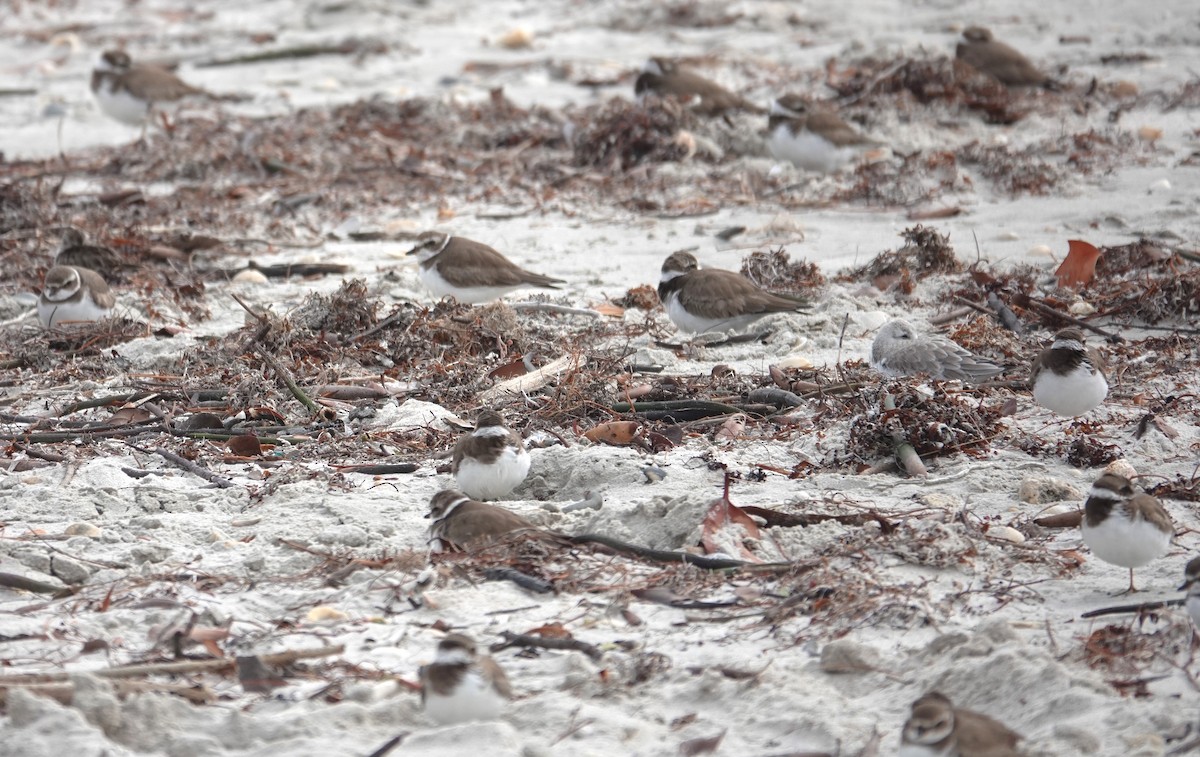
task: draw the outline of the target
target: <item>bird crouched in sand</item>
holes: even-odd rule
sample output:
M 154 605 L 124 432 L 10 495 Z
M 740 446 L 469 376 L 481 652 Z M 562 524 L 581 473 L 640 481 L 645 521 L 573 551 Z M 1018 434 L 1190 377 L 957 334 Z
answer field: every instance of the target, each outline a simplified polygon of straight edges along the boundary
M 764 113 L 763 109 L 714 82 L 665 58 L 652 57 L 645 64 L 635 83 L 635 94 L 640 101 L 650 94 L 677 99 L 697 113 L 707 116 L 725 116 L 731 112 L 740 110 L 756 114 Z
M 422 685 L 421 694 L 424 711 L 431 719 L 442 725 L 494 719 L 500 716 L 504 708 L 513 697 L 513 691 L 504 669 L 490 657 L 478 653 L 474 640 L 462 633 L 451 633 L 439 641 L 434 662 L 420 668 L 419 678 Z
M 501 415 L 493 410 L 485 410 L 478 413 L 475 429 L 461 436 L 453 450 L 451 469 L 459 489 L 472 498 L 484 500 L 502 497 L 513 491 L 526 477 L 530 469 L 531 460 L 520 435 L 506 426 Z
M 785 160 L 804 170 L 826 173 L 834 172 L 872 148 L 878 147 L 879 143 L 865 137 L 828 107 L 815 105 L 798 95 L 789 94 L 775 100 L 769 112 L 767 145 L 772 156 L 779 160 Z
M 986 75 L 1009 87 L 1041 87 L 1054 88 L 1059 86 L 1035 66 L 1022 54 L 1005 43 L 995 40 L 990 29 L 972 25 L 963 31 L 963 41 L 956 46 L 956 57 Z
M 969 383 L 976 383 L 1001 373 L 1004 368 L 974 354 L 954 342 L 939 335 L 921 335 L 907 322 L 898 319 L 887 323 L 879 330 L 872 344 L 870 364 L 876 371 L 889 378 L 924 374 L 939 380 L 959 380 Z
M 91 269 L 74 266 L 56 265 L 47 272 L 37 306 L 37 315 L 43 327 L 52 328 L 72 323 L 92 322 L 111 316 L 116 301 L 103 277 Z
M 980 713 L 954 706 L 948 698 L 937 692 L 928 692 L 913 703 L 910 717 L 903 727 L 899 757 L 1021 757 L 1015 746 L 1022 737 L 998 721 Z
M 407 254 L 416 256 L 419 262 L 419 278 L 436 298 L 452 296 L 461 304 L 481 304 L 493 301 L 518 288 L 531 287 L 556 289 L 565 281 L 522 269 L 492 247 L 479 242 L 437 231 L 429 231 L 418 236 L 418 244 Z
M 720 269 L 700 268 L 695 257 L 687 252 L 677 252 L 670 255 L 662 264 L 658 295 L 671 321 L 683 332 L 697 334 L 713 331 L 737 331 L 770 314 L 800 311 L 806 307 L 805 301 L 783 297 L 764 291 L 740 273 Z

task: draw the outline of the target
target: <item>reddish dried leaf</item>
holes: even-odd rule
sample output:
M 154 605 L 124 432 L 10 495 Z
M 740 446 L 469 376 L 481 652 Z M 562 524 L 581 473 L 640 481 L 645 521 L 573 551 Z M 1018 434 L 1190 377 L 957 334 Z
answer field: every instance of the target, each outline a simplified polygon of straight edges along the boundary
M 588 306 L 593 310 L 605 316 L 617 318 L 623 318 L 625 313 L 624 308 L 609 302 L 604 302 Z
M 757 539 L 761 536 L 759 528 L 751 516 L 730 501 L 728 495 L 728 481 L 727 479 L 725 495 L 713 503 L 703 521 L 701 544 L 709 554 L 724 551 L 717 537 L 720 532 L 735 525 L 745 531 L 744 536 Z M 762 562 L 759 558 L 746 549 L 739 538 L 737 541 L 742 558 L 754 562 Z
M 632 444 L 640 435 L 641 425 L 636 421 L 613 421 L 597 425 L 583 434 L 584 438 L 596 443 L 602 443 L 617 446 L 624 446 Z
M 132 425 L 142 423 L 150 420 L 154 417 L 149 411 L 139 407 L 126 406 L 116 411 L 108 420 L 109 425 L 113 426 Z
M 230 451 L 234 454 L 243 457 L 259 457 L 262 453 L 261 443 L 256 435 L 239 435 L 230 438 L 228 444 Z
M 567 639 L 572 638 L 572 634 L 559 623 L 549 623 L 527 631 L 525 635 L 534 635 L 546 638 Z
M 726 732 L 724 730 L 717 735 L 710 737 L 693 739 L 683 742 L 679 746 L 679 754 L 685 757 L 692 757 L 695 755 L 706 754 L 715 752 L 720 745 Z
M 488 373 L 486 377 L 497 379 L 509 379 L 524 375 L 530 372 L 523 356 L 514 361 L 497 367 Z
M 1069 252 L 1066 258 L 1055 272 L 1059 287 L 1068 288 L 1080 288 L 1090 283 L 1095 273 L 1096 262 L 1100 254 L 1099 249 L 1087 242 L 1080 240 L 1068 240 Z

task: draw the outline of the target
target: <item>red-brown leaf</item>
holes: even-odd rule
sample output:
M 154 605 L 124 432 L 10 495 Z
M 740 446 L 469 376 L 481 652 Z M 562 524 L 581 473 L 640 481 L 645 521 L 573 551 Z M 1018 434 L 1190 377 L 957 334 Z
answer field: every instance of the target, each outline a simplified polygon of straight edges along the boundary
M 1100 254 L 1099 249 L 1087 242 L 1080 240 L 1068 240 L 1069 252 L 1066 258 L 1055 272 L 1059 287 L 1068 288 L 1080 288 L 1090 283 L 1095 273 L 1096 262 Z

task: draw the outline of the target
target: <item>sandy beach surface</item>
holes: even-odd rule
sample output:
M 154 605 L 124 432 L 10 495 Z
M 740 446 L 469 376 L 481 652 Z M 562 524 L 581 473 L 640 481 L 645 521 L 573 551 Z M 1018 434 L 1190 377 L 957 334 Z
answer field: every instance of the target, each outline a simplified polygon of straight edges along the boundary
M 1200 267 L 1200 9 L 1193 3 L 787 2 L 424 2 L 267 0 L 263 1 L 0 3 L 0 264 L 0 526 L 0 755 L 13 756 L 371 755 L 402 733 L 390 755 L 895 755 L 912 701 L 933 689 L 1020 732 L 1023 755 L 1178 755 L 1200 736 L 1200 697 L 1191 621 L 1180 606 L 1082 619 L 1100 607 L 1179 599 L 1184 566 L 1199 547 Z M 654 549 L 728 554 L 752 567 L 722 572 L 525 539 L 474 555 L 427 560 L 428 499 L 451 484 L 446 453 L 482 404 L 496 405 L 529 441 L 533 470 L 503 505 L 556 532 L 603 534 Z M 788 90 L 831 102 L 886 150 L 835 175 L 806 174 L 766 153 L 764 115 L 703 119 L 674 104 L 634 104 L 633 79 L 649 55 L 672 56 L 762 106 Z M 761 320 L 767 337 L 722 346 L 686 345 L 652 295 L 664 257 L 688 249 L 705 266 L 748 271 L 770 288 L 807 297 L 808 309 Z M 1168 554 L 1135 572 L 1140 593 L 1120 597 L 1128 572 L 1094 558 L 1071 519 L 1102 470 L 1124 472 L 1161 497 L 1177 532 Z M 432 301 L 406 253 L 426 228 L 485 241 L 525 267 L 566 280 L 560 291 L 523 290 L 482 309 Z M 32 300 L 68 223 L 114 249 L 129 268 L 111 272 L 122 323 L 94 332 L 45 333 L 33 315 Z M 449 628 L 471 634 L 506 669 L 517 696 L 498 721 L 439 726 L 424 716 L 414 682 Z M 1024 388 L 1029 362 L 1061 324 L 1043 308 L 1069 313 L 1124 340 L 1088 334 L 1110 362 L 1108 402 L 1078 421 L 1053 417 Z M 105 118 L 87 88 L 99 52 L 116 47 L 168 64 L 189 82 L 235 99 L 190 104 L 146 132 Z M 1012 369 L 987 386 L 878 377 L 865 363 L 878 327 L 898 316 Z M 1054 90 L 1007 91 L 953 64 L 955 41 L 968 25 L 985 24 L 1059 82 Z M 1071 238 L 1103 249 L 1094 280 L 1077 292 L 1054 285 Z M 498 393 L 492 371 L 522 359 L 565 368 L 526 393 Z M 740 411 L 663 419 L 638 403 L 682 401 L 730 404 Z M 895 421 L 924 456 L 927 475 L 908 476 L 891 461 Z M 758 524 L 703 524 L 725 490 Z M 609 421 L 634 421 L 637 435 L 616 446 L 584 437 Z M 192 662 L 195 667 L 120 678 L 97 674 L 119 665 Z M 507 633 L 580 641 L 577 650 L 503 645 Z M 985 305 L 989 292 L 1015 310 L 1025 333 L 1007 331 Z M 553 588 L 542 594 L 488 572 L 516 568 Z M 210 662 L 258 656 L 267 670 L 239 674 Z M 339 265 L 291 276 L 242 268 Z M 415 472 L 357 472 L 345 466 L 405 463 Z M 315 414 L 282 381 L 284 372 L 321 405 Z M 255 427 L 263 449 L 225 440 Z M 271 664 L 270 655 L 326 649 L 316 656 Z

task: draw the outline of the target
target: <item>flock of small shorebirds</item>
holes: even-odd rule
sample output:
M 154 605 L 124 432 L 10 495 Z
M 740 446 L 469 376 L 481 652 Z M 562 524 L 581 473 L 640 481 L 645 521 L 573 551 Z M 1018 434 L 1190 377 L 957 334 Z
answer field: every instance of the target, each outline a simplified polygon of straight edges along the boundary
M 509 495 L 526 477 L 532 463 L 521 436 L 506 426 L 499 412 L 485 410 L 454 448 L 451 469 L 459 488 L 440 491 L 431 499 L 429 541 L 432 552 L 469 550 L 519 531 L 541 531 L 516 513 L 485 502 Z M 681 331 L 693 334 L 741 330 L 765 316 L 803 310 L 803 301 L 766 292 L 737 272 L 699 267 L 694 255 L 676 251 L 664 261 L 657 290 L 668 317 Z M 1166 554 L 1174 532 L 1172 520 L 1157 498 L 1137 490 L 1128 478 L 1109 471 L 1096 480 L 1083 507 L 1082 538 L 1099 559 L 1130 570 L 1129 591 L 1135 591 L 1133 571 Z M 450 297 L 467 304 L 487 303 L 523 286 L 556 289 L 564 281 L 525 270 L 485 244 L 433 230 L 422 235 L 409 254 L 417 256 L 420 280 L 436 298 Z M 447 723 L 498 717 L 513 691 L 503 670 L 464 634 L 451 633 L 440 641 L 434 662 L 421 668 L 424 708 L 436 722 Z M 100 320 L 113 314 L 115 299 L 102 274 L 116 258 L 107 248 L 86 244 L 79 232 L 68 230 L 41 292 L 36 314 L 46 329 Z M 1016 755 L 1017 734 L 985 715 L 956 707 L 943 695 L 933 691 L 917 699 L 902 732 L 900 754 L 910 757 L 934 756 Z M 876 145 L 830 111 L 788 94 L 771 105 L 768 144 L 775 157 L 818 172 L 835 170 L 866 148 Z M 1082 332 L 1071 327 L 1060 331 L 1032 363 L 1029 383 L 1035 403 L 1062 417 L 1079 417 L 1100 406 L 1109 388 L 1100 354 L 1087 346 Z M 935 379 L 979 383 L 1005 370 L 941 336 L 924 334 L 900 319 L 883 325 L 872 344 L 870 365 L 886 377 L 925 375 Z M 108 51 L 93 74 L 91 87 L 104 113 L 130 124 L 143 124 L 157 105 L 209 94 L 164 69 L 133 62 L 124 51 Z M 675 97 L 705 114 L 719 115 L 737 109 L 761 112 L 755 105 L 673 62 L 654 57 L 646 65 L 635 86 L 637 96 Z M 1049 86 L 1050 80 L 1018 52 L 994 39 L 987 29 L 969 27 L 957 49 L 957 57 L 1008 86 Z M 1200 557 L 1185 567 L 1186 609 L 1200 625 Z

